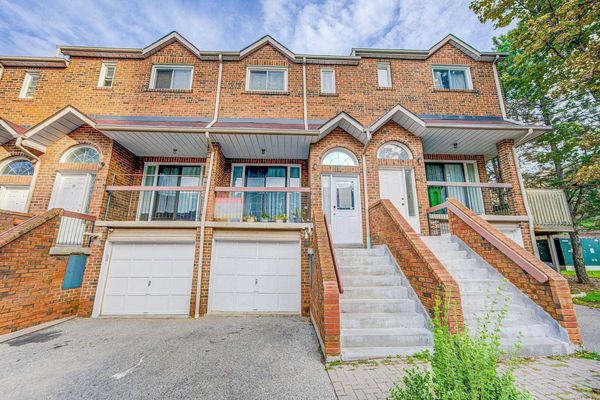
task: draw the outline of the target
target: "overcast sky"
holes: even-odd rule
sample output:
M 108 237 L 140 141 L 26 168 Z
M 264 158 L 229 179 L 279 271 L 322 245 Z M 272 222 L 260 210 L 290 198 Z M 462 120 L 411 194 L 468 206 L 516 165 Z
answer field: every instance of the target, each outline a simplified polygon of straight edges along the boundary
M 298 53 L 333 54 L 349 54 L 351 47 L 370 47 L 427 49 L 449 33 L 453 33 L 479 50 L 492 50 L 492 38 L 500 33 L 490 25 L 482 25 L 468 7 L 469 0 L 321 0 L 317 1 L 271 0 L 252 1 L 248 0 L 146 0 L 136 1 L 114 0 L 0 0 L 0 55 L 53 56 L 57 45 L 72 45 L 130 47 L 144 47 L 175 29 L 201 50 L 239 50 L 266 34 L 270 34 L 291 50 Z

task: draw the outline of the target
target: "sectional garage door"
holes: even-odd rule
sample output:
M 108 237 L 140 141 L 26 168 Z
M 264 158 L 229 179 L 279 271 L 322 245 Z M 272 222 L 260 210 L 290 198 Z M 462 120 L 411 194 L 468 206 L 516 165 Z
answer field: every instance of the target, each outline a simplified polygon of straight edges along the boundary
M 114 242 L 112 247 L 101 311 L 102 315 L 189 315 L 194 253 L 194 243 L 142 243 Z
M 253 241 L 220 239 L 214 242 L 209 293 L 209 312 L 266 312 L 299 313 L 301 307 L 300 244 L 299 240 L 289 241 Z

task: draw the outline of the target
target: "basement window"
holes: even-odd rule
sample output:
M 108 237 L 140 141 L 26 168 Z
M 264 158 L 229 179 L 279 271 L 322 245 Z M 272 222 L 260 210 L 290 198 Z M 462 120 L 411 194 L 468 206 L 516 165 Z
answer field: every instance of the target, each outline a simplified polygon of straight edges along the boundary
M 183 90 L 191 90 L 192 86 L 192 81 L 193 67 L 191 66 L 177 65 L 153 65 L 150 84 L 150 89 L 160 89 Z
M 434 84 L 436 89 L 461 90 L 468 90 L 472 89 L 472 85 L 469 67 L 453 66 L 434 66 L 433 69 Z
M 277 68 L 273 67 L 269 68 L 261 67 L 248 67 L 247 71 L 246 86 L 247 91 L 285 92 L 288 90 L 288 81 L 287 83 L 288 73 L 287 68 Z
M 98 87 L 111 88 L 113 85 L 116 69 L 116 63 L 112 62 L 103 62 L 102 65 L 98 83 Z
M 20 98 L 33 98 L 39 81 L 40 76 L 40 72 L 26 72 L 22 87 L 20 93 Z

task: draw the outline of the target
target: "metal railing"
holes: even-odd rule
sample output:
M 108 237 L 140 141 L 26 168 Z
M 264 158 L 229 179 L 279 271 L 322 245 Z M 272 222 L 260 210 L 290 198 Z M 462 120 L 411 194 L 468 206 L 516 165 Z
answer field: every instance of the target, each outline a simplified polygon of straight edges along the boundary
M 343 294 L 344 291 L 342 283 L 335 249 L 333 243 L 332 230 L 326 215 L 323 213 L 323 220 L 326 230 L 327 238 L 330 252 L 331 252 L 334 270 L 339 291 L 340 294 Z
M 514 200 L 512 188 L 512 184 L 506 183 L 488 183 L 427 181 L 430 206 L 434 206 L 444 202 L 447 197 L 455 198 L 478 215 L 514 215 Z M 446 213 L 443 209 L 438 213 Z
M 301 223 L 310 221 L 310 187 L 284 187 L 280 188 L 260 187 L 215 187 L 214 217 L 215 221 L 238 222 L 280 222 Z
M 535 228 L 542 230 L 553 230 L 558 229 L 560 230 L 565 228 L 572 229 L 572 219 L 570 214 L 566 196 L 563 190 L 555 189 L 526 189 L 526 193 Z
M 64 210 L 61 219 L 58 233 L 56 243 L 57 246 L 68 247 L 89 247 L 92 239 L 91 233 L 93 232 L 96 218 L 95 216 Z

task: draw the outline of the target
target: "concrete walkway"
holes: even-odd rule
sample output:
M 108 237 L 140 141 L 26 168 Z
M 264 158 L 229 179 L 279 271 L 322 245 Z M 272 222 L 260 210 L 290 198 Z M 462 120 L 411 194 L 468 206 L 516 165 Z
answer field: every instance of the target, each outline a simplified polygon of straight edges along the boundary
M 0 396 L 3 400 L 22 399 L 264 399 L 335 399 L 335 395 L 324 366 L 313 327 L 307 319 L 296 317 L 207 317 L 200 320 L 178 319 L 77 319 L 0 344 Z
M 582 305 L 575 305 L 575 309 L 580 327 L 583 343 L 583 347 L 590 351 L 592 351 L 600 354 L 600 309 L 587 307 Z

